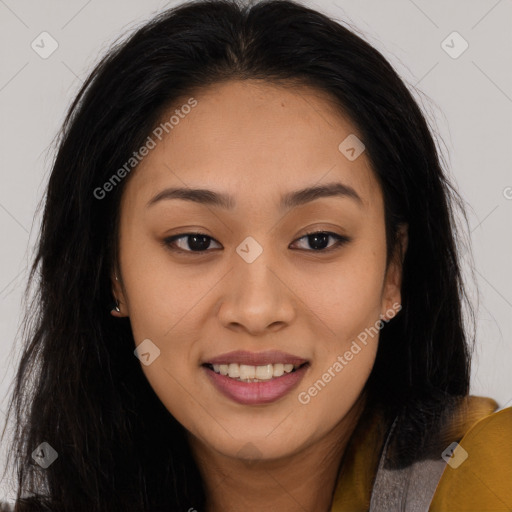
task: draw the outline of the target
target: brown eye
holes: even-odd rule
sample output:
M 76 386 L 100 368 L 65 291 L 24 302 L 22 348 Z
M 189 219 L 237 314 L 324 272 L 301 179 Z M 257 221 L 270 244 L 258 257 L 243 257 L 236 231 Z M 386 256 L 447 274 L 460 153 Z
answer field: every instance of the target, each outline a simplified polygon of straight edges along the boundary
M 197 252 L 195 253 L 205 252 L 209 249 L 212 241 L 217 242 L 211 237 L 202 233 L 183 233 L 167 238 L 163 241 L 164 245 L 178 252 Z M 181 244 L 176 249 L 177 241 Z M 181 239 L 185 239 L 183 243 Z
M 309 250 L 321 252 L 328 252 L 341 246 L 350 241 L 348 237 L 343 236 L 336 233 L 324 231 L 317 231 L 309 233 L 298 239 L 298 241 L 302 240 L 306 240 L 306 242 L 310 247 L 303 250 Z M 334 244 L 329 245 L 329 239 L 331 238 L 335 240 Z

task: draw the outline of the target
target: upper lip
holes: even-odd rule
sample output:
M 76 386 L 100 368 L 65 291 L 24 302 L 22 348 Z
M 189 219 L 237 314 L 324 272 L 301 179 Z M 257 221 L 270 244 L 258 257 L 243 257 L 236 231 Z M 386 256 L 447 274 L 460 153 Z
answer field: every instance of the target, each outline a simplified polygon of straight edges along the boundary
M 202 364 L 225 364 L 236 363 L 248 365 L 259 366 L 270 364 L 286 364 L 301 365 L 309 361 L 298 356 L 280 351 L 274 350 L 259 352 L 239 351 L 241 350 L 225 353 L 207 360 Z

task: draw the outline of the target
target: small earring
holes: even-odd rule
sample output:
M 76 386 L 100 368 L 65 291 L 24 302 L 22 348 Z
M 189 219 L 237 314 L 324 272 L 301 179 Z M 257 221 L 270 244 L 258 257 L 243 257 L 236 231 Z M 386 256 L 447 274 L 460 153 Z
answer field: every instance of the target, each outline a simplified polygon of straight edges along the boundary
M 115 315 L 115 313 L 120 313 L 119 302 L 116 298 L 116 300 L 112 305 L 111 303 L 110 309 L 111 313 Z

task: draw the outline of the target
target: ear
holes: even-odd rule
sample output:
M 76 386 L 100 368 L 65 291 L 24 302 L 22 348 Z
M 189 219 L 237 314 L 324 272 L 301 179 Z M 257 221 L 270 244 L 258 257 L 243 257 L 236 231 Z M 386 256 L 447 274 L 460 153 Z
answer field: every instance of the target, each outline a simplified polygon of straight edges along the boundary
M 114 270 L 111 274 L 112 296 L 113 294 L 114 302 L 111 311 L 112 316 L 118 317 L 118 318 L 127 316 L 125 296 L 121 279 L 118 271 Z M 116 303 L 119 310 L 118 312 L 115 307 Z
M 395 248 L 388 266 L 386 273 L 382 296 L 382 300 L 381 319 L 388 321 L 395 316 L 401 308 L 401 291 L 403 263 L 408 243 L 408 224 L 400 224 L 398 232 L 398 237 Z

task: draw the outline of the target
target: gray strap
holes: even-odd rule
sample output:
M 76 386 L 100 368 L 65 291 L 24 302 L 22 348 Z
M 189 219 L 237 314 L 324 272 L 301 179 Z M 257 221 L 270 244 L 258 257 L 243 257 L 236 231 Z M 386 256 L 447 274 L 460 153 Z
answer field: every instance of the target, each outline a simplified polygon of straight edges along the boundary
M 434 459 L 426 459 L 418 461 L 402 469 L 393 469 L 385 468 L 387 451 L 391 436 L 395 427 L 397 419 L 395 419 L 388 436 L 379 463 L 372 492 L 369 512 L 428 512 L 434 494 L 446 464 L 444 458 Z

